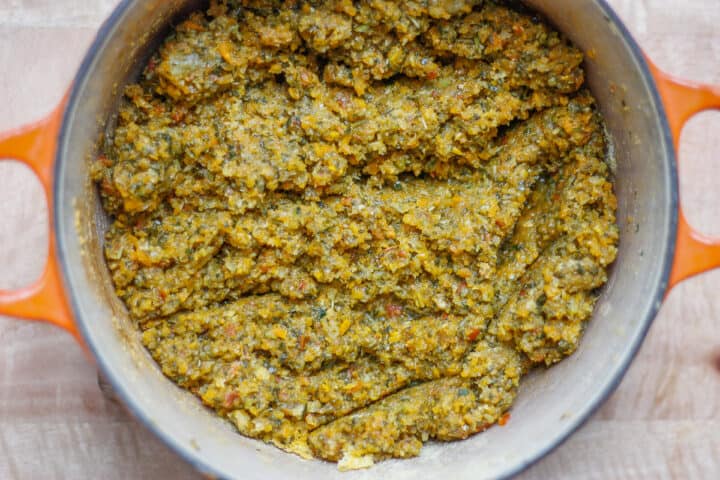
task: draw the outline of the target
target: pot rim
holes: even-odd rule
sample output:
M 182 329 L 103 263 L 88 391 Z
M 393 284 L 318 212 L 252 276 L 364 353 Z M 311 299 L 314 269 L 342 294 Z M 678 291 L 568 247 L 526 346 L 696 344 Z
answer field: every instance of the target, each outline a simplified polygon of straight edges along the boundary
M 598 395 L 588 401 L 587 406 L 564 427 L 561 433 L 532 455 L 502 472 L 499 478 L 510 478 L 526 470 L 560 446 L 588 420 L 617 388 L 635 357 L 662 304 L 666 292 L 675 254 L 679 206 L 677 160 L 671 132 L 664 105 L 661 99 L 658 88 L 647 61 L 639 45 L 617 14 L 605 0 L 593 0 L 602 11 L 607 21 L 617 28 L 622 38 L 628 47 L 647 85 L 658 114 L 667 159 L 670 189 L 670 219 L 662 272 L 640 330 L 626 356 L 615 368 L 612 378 Z M 200 452 L 195 451 L 164 433 L 141 408 L 135 405 L 119 379 L 114 376 L 102 354 L 90 340 L 89 326 L 81 317 L 75 291 L 69 281 L 71 269 L 65 254 L 66 244 L 62 235 L 58 235 L 56 247 L 63 284 L 71 311 L 85 344 L 105 376 L 130 413 L 167 446 L 198 471 L 214 478 L 227 478 L 212 465 L 208 463 Z M 104 40 L 132 5 L 134 0 L 121 0 L 99 29 L 75 76 L 63 110 L 53 170 L 53 200 L 55 205 L 60 205 L 60 167 L 64 159 L 62 146 L 68 133 L 70 116 L 80 94 L 80 88 L 103 45 Z M 51 228 L 58 233 L 61 221 L 59 209 L 54 208 Z

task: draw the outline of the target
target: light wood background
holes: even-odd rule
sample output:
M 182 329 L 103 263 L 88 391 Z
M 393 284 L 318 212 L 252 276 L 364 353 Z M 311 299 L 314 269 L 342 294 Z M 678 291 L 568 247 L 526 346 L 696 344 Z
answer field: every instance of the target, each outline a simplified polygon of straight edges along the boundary
M 522 476 L 528 479 L 597 479 L 614 478 L 649 479 L 720 478 L 720 270 L 685 282 L 670 294 L 636 360 L 614 395 L 578 433 Z M 50 326 L 0 317 L 0 479 L 66 479 L 197 478 L 189 467 L 99 391 L 95 369 L 69 336 Z M 62 96 L 98 26 L 116 4 L 116 0 L 0 0 L 0 130 L 26 123 L 48 112 Z M 609 0 L 647 52 L 662 68 L 688 78 L 720 83 L 720 0 Z M 11 162 L 0 162 L 0 288 L 12 288 L 28 283 L 41 272 L 46 248 L 47 220 L 39 186 L 27 169 Z M 681 150 L 682 195 L 690 221 L 706 233 L 720 234 L 720 111 L 696 116 L 686 129 Z

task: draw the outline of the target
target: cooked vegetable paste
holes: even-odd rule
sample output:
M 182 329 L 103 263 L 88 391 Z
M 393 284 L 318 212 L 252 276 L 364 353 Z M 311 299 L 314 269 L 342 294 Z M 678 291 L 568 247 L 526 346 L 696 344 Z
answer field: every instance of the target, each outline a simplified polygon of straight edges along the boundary
M 386 458 L 418 456 L 424 441 L 462 439 L 506 420 L 522 375 L 535 366 L 550 366 L 575 351 L 616 251 L 615 200 L 602 120 L 584 83 L 581 52 L 537 17 L 519 7 L 481 0 L 315 0 L 218 1 L 179 24 L 148 63 L 138 83 L 129 87 L 115 128 L 94 170 L 105 208 L 114 221 L 106 236 L 105 253 L 115 288 L 142 333 L 142 341 L 168 377 L 235 424 L 240 432 L 297 454 L 340 462 L 340 468 L 361 468 Z

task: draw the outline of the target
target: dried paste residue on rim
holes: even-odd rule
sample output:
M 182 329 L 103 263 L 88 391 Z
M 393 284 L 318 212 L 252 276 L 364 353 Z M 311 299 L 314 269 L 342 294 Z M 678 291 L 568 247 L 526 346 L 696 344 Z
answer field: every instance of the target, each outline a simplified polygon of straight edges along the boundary
M 111 141 L 93 167 L 105 207 L 114 220 L 107 234 L 105 254 L 116 290 L 142 334 L 143 342 L 168 377 L 234 423 L 240 432 L 304 456 L 338 461 L 341 468 L 361 468 L 383 458 L 416 456 L 427 439 L 460 440 L 506 420 L 521 378 L 534 365 L 551 365 L 575 351 L 617 248 L 618 234 L 603 123 L 583 82 L 582 53 L 535 16 L 494 2 L 475 0 L 432 0 L 401 2 L 382 0 L 318 0 L 314 2 L 246 0 L 217 2 L 180 24 L 149 62 L 138 84 L 130 85 Z

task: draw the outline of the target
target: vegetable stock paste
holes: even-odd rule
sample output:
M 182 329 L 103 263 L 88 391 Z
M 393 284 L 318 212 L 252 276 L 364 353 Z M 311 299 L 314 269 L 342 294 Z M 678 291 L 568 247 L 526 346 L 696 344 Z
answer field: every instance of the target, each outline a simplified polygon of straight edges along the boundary
M 214 3 L 180 23 L 147 63 L 138 83 L 127 87 L 116 125 L 92 171 L 112 223 L 105 240 L 105 254 L 116 291 L 142 335 L 142 341 L 168 378 L 191 392 L 248 436 L 269 442 L 291 453 L 339 462 L 340 469 L 364 468 L 382 459 L 418 456 L 425 441 L 463 439 L 497 424 L 505 425 L 522 376 L 535 366 L 550 366 L 575 351 L 616 251 L 615 201 L 602 120 L 584 83 L 583 54 L 537 16 L 518 5 L 478 0 L 238 0 Z

